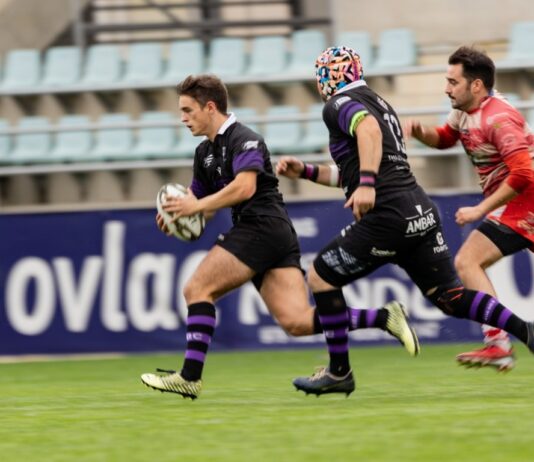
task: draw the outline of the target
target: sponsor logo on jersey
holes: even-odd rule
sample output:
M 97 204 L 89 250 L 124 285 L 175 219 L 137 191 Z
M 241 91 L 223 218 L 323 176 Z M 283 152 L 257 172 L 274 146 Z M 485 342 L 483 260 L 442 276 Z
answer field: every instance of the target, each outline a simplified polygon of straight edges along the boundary
M 438 245 L 433 247 L 433 253 L 436 254 L 442 253 L 448 250 L 448 247 L 444 240 L 443 236 L 441 232 L 436 233 L 436 240 Z
M 433 228 L 437 225 L 436 219 L 431 208 L 423 212 L 421 205 L 416 205 L 415 207 L 419 215 L 414 217 L 407 217 L 408 223 L 405 233 L 407 236 L 422 235 L 426 234 L 427 231 Z
M 373 246 L 370 253 L 375 256 L 380 257 L 388 257 L 396 255 L 396 251 L 379 249 Z
M 377 102 L 387 111 L 389 110 L 388 106 L 383 99 L 377 96 Z
M 257 149 L 258 147 L 258 141 L 256 140 L 252 140 L 254 141 L 246 141 L 243 145 L 243 149 L 246 150 Z
M 334 106 L 336 110 L 339 110 L 340 107 L 347 102 L 351 100 L 351 98 L 347 96 L 343 96 L 335 101 Z

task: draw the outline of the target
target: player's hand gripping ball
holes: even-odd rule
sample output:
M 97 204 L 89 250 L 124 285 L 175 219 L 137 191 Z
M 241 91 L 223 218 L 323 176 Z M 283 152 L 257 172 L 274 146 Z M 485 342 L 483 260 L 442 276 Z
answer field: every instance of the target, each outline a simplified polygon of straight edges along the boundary
M 156 203 L 158 212 L 161 216 L 167 228 L 172 235 L 177 238 L 184 241 L 193 241 L 198 239 L 204 231 L 205 225 L 205 219 L 202 213 L 198 213 L 194 215 L 186 217 L 175 218 L 172 213 L 165 211 L 163 207 L 169 198 L 183 197 L 187 195 L 187 189 L 183 185 L 170 183 L 162 186 L 157 195 Z

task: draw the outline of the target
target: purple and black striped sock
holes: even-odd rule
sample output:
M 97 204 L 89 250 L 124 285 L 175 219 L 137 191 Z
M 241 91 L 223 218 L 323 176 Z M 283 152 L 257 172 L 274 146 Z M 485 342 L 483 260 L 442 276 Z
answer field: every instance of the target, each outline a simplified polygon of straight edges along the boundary
M 216 312 L 213 304 L 206 302 L 193 303 L 188 307 L 187 330 L 187 348 L 185 353 L 185 357 L 181 373 L 182 377 L 187 380 L 194 381 L 201 379 L 202 372 L 208 349 L 214 332 L 216 321 Z
M 522 319 L 517 316 L 510 310 L 504 306 L 496 299 L 487 293 L 474 291 L 465 289 L 465 300 L 469 302 L 468 318 L 475 321 L 505 330 L 525 343 L 527 342 L 527 329 L 526 324 Z
M 385 331 L 388 315 L 388 311 L 382 308 L 376 309 L 362 309 L 350 307 L 347 307 L 349 318 L 349 331 L 368 328 L 379 328 Z M 319 317 L 318 311 L 315 309 L 314 316 L 314 333 L 322 333 L 323 329 Z
M 312 294 L 315 300 L 320 321 L 323 328 L 330 358 L 329 371 L 333 374 L 339 376 L 345 376 L 350 370 L 348 346 L 349 317 L 345 301 L 341 290 L 338 289 L 325 292 L 316 293 Z

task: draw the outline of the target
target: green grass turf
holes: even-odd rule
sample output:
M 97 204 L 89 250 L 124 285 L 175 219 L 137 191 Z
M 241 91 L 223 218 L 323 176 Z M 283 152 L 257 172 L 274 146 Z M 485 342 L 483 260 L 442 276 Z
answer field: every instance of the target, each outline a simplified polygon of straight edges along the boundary
M 3 461 L 215 461 L 290 462 L 309 461 L 512 462 L 534 461 L 534 360 L 523 346 L 518 347 L 519 364 L 511 373 L 499 375 L 492 369 L 466 370 L 455 364 L 453 355 L 472 345 L 426 346 L 419 358 L 410 358 L 400 347 L 352 348 L 351 357 L 357 380 L 357 390 L 348 399 L 343 395 L 307 396 L 292 389 L 291 380 L 295 375 L 307 375 L 327 360 L 323 350 L 309 350 L 210 354 L 205 373 L 205 385 L 201 397 L 193 402 L 169 393 L 162 394 L 142 385 L 138 374 L 160 367 L 178 367 L 182 355 L 135 356 L 117 359 L 0 364 L 0 456 Z

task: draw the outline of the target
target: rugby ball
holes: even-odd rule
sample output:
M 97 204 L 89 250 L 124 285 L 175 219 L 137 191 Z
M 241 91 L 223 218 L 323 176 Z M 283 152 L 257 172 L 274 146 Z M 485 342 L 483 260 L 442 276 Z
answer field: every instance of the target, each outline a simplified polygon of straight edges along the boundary
M 204 230 L 205 226 L 205 219 L 202 212 L 188 217 L 175 218 L 172 213 L 166 212 L 163 207 L 169 198 L 179 198 L 187 195 L 187 188 L 180 184 L 169 183 L 162 186 L 157 194 L 156 203 L 158 212 L 162 217 L 170 233 L 175 237 L 184 241 L 193 241 L 198 239 Z

